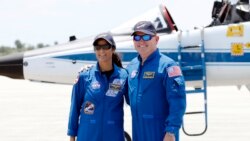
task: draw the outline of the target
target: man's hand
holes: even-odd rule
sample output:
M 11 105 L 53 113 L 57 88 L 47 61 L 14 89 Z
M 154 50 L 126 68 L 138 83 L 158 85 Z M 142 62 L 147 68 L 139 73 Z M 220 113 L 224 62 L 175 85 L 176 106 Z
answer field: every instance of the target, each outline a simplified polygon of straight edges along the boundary
M 75 137 L 74 136 L 70 136 L 70 141 L 75 141 Z

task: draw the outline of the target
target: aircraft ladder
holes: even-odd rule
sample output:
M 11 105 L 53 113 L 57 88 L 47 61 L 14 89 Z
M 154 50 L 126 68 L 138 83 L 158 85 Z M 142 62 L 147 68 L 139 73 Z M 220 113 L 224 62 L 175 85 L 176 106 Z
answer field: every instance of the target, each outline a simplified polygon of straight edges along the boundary
M 179 65 L 182 71 L 186 82 L 191 81 L 199 81 L 197 82 L 202 83 L 201 86 L 203 87 L 199 88 L 195 88 L 194 90 L 186 90 L 186 94 L 203 94 L 204 104 L 204 110 L 198 111 L 200 110 L 194 111 L 190 111 L 185 113 L 185 115 L 190 116 L 190 115 L 199 114 L 204 114 L 204 121 L 205 123 L 204 130 L 199 133 L 190 133 L 186 131 L 184 121 L 183 119 L 182 129 L 185 134 L 189 136 L 197 136 L 202 135 L 206 132 L 207 128 L 207 122 L 208 124 L 207 117 L 207 88 L 206 73 L 205 54 L 204 44 L 204 40 L 202 38 L 201 44 L 196 46 L 184 46 L 186 47 L 181 46 L 181 43 L 179 38 L 178 55 L 178 59 Z M 197 47 L 198 51 L 198 52 L 195 53 L 196 57 L 195 58 L 197 58 L 197 54 L 198 55 L 200 59 L 198 60 L 193 60 L 191 59 L 195 57 L 193 56 L 189 56 L 189 54 L 188 52 L 184 52 L 184 50 L 192 49 L 196 49 Z

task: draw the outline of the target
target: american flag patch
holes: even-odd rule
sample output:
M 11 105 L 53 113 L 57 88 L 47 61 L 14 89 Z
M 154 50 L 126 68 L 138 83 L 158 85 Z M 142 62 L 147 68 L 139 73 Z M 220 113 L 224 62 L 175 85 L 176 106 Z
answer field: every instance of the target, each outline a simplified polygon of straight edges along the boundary
M 182 74 L 181 70 L 179 66 L 174 66 L 167 68 L 168 75 L 169 77 L 182 76 Z

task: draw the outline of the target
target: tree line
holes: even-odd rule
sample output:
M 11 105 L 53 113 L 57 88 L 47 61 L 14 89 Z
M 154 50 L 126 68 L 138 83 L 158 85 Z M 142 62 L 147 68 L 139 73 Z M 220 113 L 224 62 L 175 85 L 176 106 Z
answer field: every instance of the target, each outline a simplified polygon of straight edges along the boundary
M 15 45 L 14 47 L 10 46 L 6 46 L 2 45 L 0 47 L 0 56 L 2 56 L 18 52 L 21 52 L 35 49 L 40 48 L 48 47 L 51 46 L 47 44 L 39 43 L 36 45 L 30 45 L 23 43 L 19 40 L 15 40 L 14 45 Z M 55 45 L 59 43 L 55 42 L 54 45 L 55 43 Z

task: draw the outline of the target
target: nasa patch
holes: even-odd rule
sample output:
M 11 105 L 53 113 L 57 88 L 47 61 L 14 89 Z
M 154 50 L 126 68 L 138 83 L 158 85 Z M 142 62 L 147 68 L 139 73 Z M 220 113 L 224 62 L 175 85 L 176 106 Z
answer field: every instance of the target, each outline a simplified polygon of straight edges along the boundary
M 99 89 L 100 87 L 100 83 L 97 81 L 93 82 L 92 81 L 91 88 L 94 89 Z
M 136 76 L 137 72 L 137 70 L 133 70 L 131 74 L 131 78 L 134 78 Z

